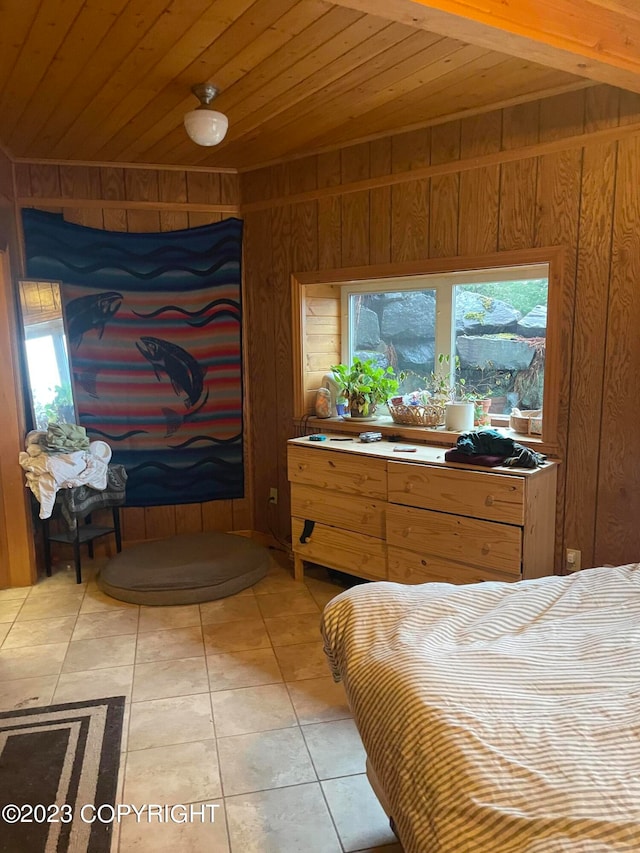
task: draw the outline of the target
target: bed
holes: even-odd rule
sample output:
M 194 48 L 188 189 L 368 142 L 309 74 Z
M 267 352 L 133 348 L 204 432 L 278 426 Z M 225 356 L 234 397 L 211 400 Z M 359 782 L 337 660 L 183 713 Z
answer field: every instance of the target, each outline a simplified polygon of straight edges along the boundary
M 336 680 L 342 680 L 366 750 L 371 783 L 392 820 L 406 853 L 524 853 L 640 851 L 640 564 L 587 570 L 568 577 L 549 577 L 512 584 L 493 582 L 464 586 L 444 584 L 403 585 L 383 582 L 356 586 L 333 599 L 324 610 L 322 627 L 325 649 Z

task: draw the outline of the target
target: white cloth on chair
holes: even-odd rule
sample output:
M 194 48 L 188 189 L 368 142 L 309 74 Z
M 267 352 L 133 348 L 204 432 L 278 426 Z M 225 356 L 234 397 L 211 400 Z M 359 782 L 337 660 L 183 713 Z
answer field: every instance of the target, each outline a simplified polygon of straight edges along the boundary
M 40 504 L 39 518 L 44 519 L 51 517 L 58 489 L 87 485 L 98 490 L 104 490 L 107 485 L 107 477 L 108 463 L 111 457 L 111 448 L 104 441 L 96 441 L 91 443 L 88 451 L 75 451 L 68 453 L 45 453 L 38 446 L 35 431 L 27 435 L 26 451 L 19 453 L 19 463 L 26 473 L 26 484 L 31 490 Z

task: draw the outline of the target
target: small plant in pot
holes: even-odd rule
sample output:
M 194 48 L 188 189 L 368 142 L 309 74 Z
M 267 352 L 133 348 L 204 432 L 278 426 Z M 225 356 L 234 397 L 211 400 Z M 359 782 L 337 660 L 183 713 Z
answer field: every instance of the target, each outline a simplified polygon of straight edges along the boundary
M 451 375 L 451 358 L 449 354 L 439 353 L 437 357 L 436 369 L 432 371 L 428 380 L 428 389 L 433 400 L 441 405 L 465 399 L 465 379 L 457 376 L 460 369 L 460 358 L 456 355 L 453 360 L 455 377 Z
M 431 387 L 433 398 L 445 407 L 445 427 L 450 430 L 459 431 L 464 431 L 473 427 L 474 423 L 474 396 L 465 390 L 465 378 L 459 377 L 460 365 L 459 356 L 455 355 L 453 361 L 454 368 L 452 376 L 451 365 L 451 358 L 449 354 L 439 353 L 437 360 L 436 370 L 431 374 Z
M 378 366 L 373 359 L 362 360 L 355 358 L 351 365 L 339 364 L 331 367 L 334 377 L 340 388 L 342 394 L 348 401 L 351 418 L 373 418 L 378 404 L 384 403 L 398 391 L 399 383 L 391 366 L 385 368 Z

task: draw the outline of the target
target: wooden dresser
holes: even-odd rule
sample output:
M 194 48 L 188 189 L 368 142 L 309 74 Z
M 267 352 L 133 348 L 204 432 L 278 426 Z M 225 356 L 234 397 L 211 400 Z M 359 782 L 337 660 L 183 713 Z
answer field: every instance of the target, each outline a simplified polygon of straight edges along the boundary
M 307 436 L 288 442 L 288 477 L 291 484 L 292 530 L 296 579 L 302 579 L 305 560 L 364 578 L 409 583 L 429 582 L 472 583 L 484 580 L 514 581 L 553 574 L 557 463 L 549 462 L 539 469 L 485 468 L 444 462 L 445 447 L 419 446 L 416 452 L 393 451 L 403 445 L 389 442 L 362 443 L 358 440 L 311 442 Z

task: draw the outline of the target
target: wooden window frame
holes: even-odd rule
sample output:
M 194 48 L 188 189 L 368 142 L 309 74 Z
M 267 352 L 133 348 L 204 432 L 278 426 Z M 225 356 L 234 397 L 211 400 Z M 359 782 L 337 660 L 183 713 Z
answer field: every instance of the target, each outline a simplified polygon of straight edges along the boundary
M 558 450 L 558 437 L 559 397 L 562 345 L 561 312 L 566 248 L 557 246 L 460 257 L 456 257 L 305 272 L 294 272 L 291 276 L 292 300 L 293 416 L 297 420 L 309 415 L 308 405 L 305 401 L 305 379 L 308 357 L 306 319 L 306 303 L 308 288 L 319 285 L 339 285 L 366 283 L 367 281 L 426 275 L 548 263 L 547 342 L 543 399 L 543 432 L 541 438 L 517 436 L 518 440 L 536 447 L 553 456 Z M 398 432 L 412 440 L 451 444 L 455 444 L 456 434 L 416 427 L 382 429 L 382 432 Z M 325 426 L 343 430 L 348 425 L 344 421 L 330 424 L 325 421 Z

